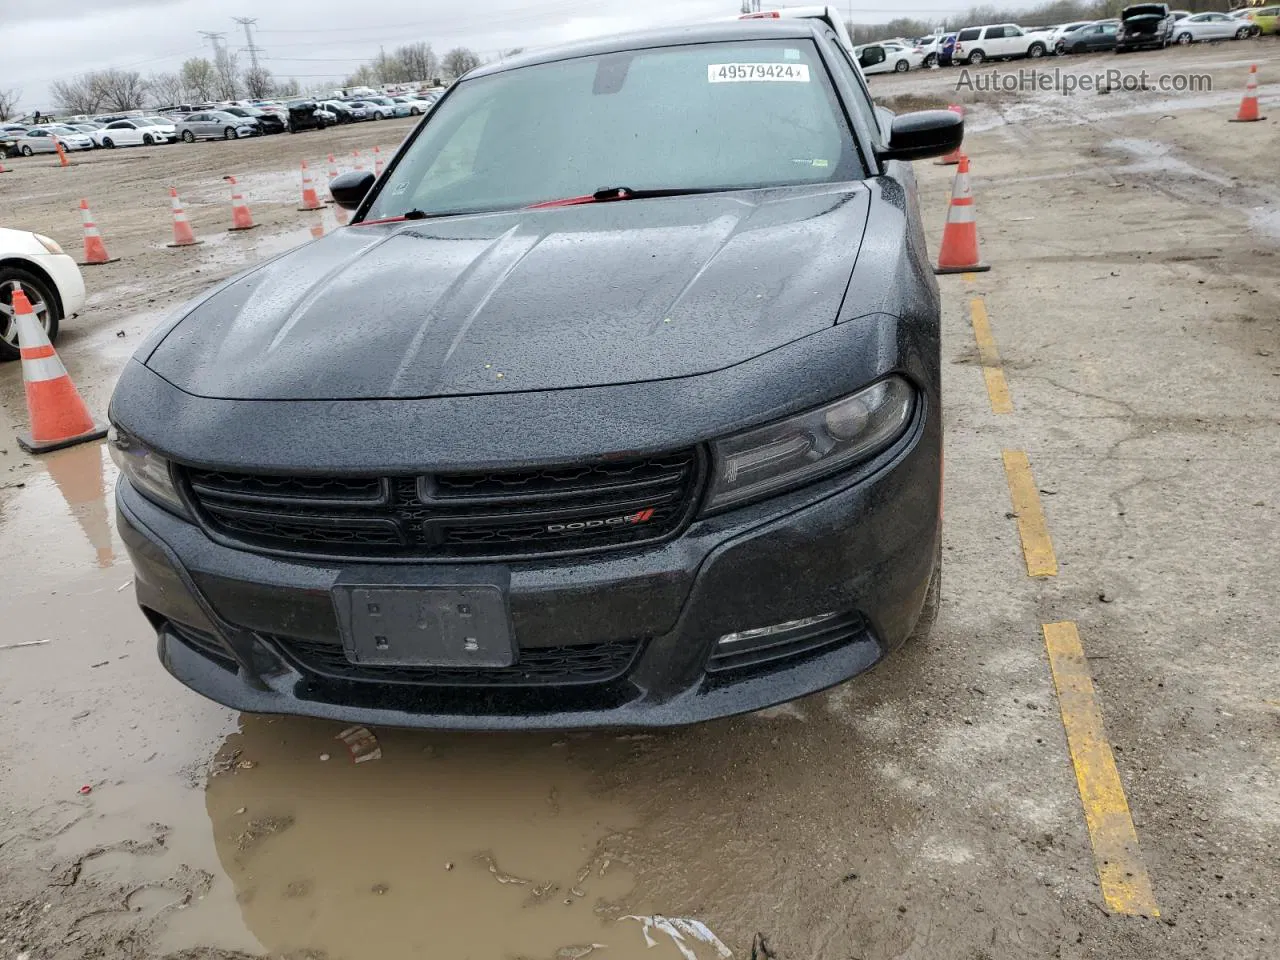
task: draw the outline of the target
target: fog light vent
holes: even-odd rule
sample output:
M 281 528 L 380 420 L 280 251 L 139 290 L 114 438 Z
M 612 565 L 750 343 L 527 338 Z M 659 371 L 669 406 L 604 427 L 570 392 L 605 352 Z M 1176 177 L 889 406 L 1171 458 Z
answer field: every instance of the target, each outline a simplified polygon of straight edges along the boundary
M 863 632 L 863 619 L 856 613 L 826 613 L 821 615 L 728 634 L 719 639 L 707 667 L 707 673 L 719 673 L 812 654 L 847 642 Z

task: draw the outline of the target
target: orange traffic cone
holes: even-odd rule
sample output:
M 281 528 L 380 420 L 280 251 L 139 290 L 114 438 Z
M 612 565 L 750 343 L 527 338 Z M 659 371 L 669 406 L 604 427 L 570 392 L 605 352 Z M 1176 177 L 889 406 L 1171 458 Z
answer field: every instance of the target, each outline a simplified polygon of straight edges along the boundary
M 104 477 L 101 444 L 79 446 L 52 454 L 44 460 L 44 464 L 72 514 L 94 549 L 98 566 L 103 568 L 111 567 L 115 561 L 110 520 L 109 490 Z
M 107 429 L 93 420 L 85 404 L 68 375 L 23 289 L 14 289 L 11 303 L 17 327 L 27 405 L 31 424 L 30 433 L 18 433 L 18 444 L 29 453 L 41 453 L 103 438 Z
M 936 161 L 934 165 L 954 165 L 959 163 L 962 155 L 962 148 L 958 146 L 955 150 Z M 963 105 L 957 104 L 951 104 L 946 108 L 951 111 L 958 114 L 963 118 L 965 113 Z
M 1229 122 L 1254 122 L 1266 119 L 1260 115 L 1259 110 L 1257 87 L 1257 67 L 1254 63 L 1250 69 L 1245 92 L 1240 105 L 1237 116 Z
M 237 231 L 250 230 L 258 225 L 254 222 L 247 204 L 238 188 L 236 178 L 232 176 L 223 177 L 230 183 L 232 191 L 231 197 L 232 205 L 233 224 L 230 230 Z
M 313 239 L 319 239 L 323 237 L 325 233 L 324 225 L 318 223 L 312 225 L 310 228 L 310 234 Z
M 114 262 L 119 259 L 110 257 L 91 213 L 87 200 L 82 198 L 80 203 L 84 232 L 84 260 L 80 262 L 80 266 L 99 265 Z
M 969 159 L 962 154 L 954 180 L 953 193 L 944 230 L 938 262 L 934 273 L 944 274 L 988 271 L 990 266 L 981 262 L 976 226 L 973 198 L 969 182 Z
M 353 169 L 359 172 L 363 172 L 364 168 L 362 159 L 358 150 L 353 150 L 352 154 L 354 163 Z
M 328 156 L 328 179 L 331 181 L 336 178 L 339 174 L 334 155 L 331 152 Z
M 195 237 L 194 233 L 175 188 L 171 187 L 170 191 L 172 208 L 174 241 L 166 246 L 173 247 L 180 247 L 198 244 L 202 242 Z
M 375 177 L 381 177 L 384 167 L 380 147 L 376 145 L 373 147 L 374 163 L 374 171 Z
M 66 167 L 70 165 L 67 155 L 60 139 L 55 137 L 54 140 L 55 149 L 59 158 L 59 166 Z
M 0 174 L 7 173 L 12 171 L 8 169 L 4 166 L 3 162 L 0 162 Z
M 296 209 L 304 211 L 323 209 L 323 205 L 319 200 L 306 162 L 304 159 L 301 163 L 302 177 L 302 205 Z

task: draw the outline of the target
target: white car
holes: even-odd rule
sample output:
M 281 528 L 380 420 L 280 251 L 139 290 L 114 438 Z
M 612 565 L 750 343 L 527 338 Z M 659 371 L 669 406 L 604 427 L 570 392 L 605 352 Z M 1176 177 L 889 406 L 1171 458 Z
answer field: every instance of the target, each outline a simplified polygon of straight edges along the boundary
M 909 41 L 892 40 L 894 41 L 883 41 L 882 45 L 888 50 L 898 50 L 906 54 L 908 61 L 909 69 L 917 69 L 923 66 L 925 52 L 922 46 Z
M 1044 55 L 1048 50 L 1045 38 L 1039 34 L 1029 34 L 1016 24 L 1007 23 L 964 28 L 958 32 L 953 59 L 965 64 L 979 64 L 987 60 L 1008 59 L 1023 57 L 1035 59 Z
M 176 129 L 173 121 L 166 118 L 137 117 L 110 122 L 92 135 L 98 145 L 106 148 L 155 144 L 174 142 L 177 138 Z
M 17 331 L 12 305 L 13 292 L 22 289 L 52 341 L 56 338 L 60 321 L 82 310 L 85 300 L 85 288 L 82 276 L 73 258 L 65 254 L 56 242 L 50 238 L 23 230 L 0 228 L 0 361 L 17 359 L 19 355 Z
M 853 52 L 864 75 L 893 72 L 904 73 L 911 70 L 913 55 L 905 49 L 894 45 L 882 43 L 873 43 L 854 47 Z
M 1251 24 L 1221 13 L 1209 13 L 1194 14 L 1179 20 L 1175 24 L 1173 37 L 1175 42 L 1184 45 L 1200 41 L 1231 39 L 1245 39 L 1251 32 Z

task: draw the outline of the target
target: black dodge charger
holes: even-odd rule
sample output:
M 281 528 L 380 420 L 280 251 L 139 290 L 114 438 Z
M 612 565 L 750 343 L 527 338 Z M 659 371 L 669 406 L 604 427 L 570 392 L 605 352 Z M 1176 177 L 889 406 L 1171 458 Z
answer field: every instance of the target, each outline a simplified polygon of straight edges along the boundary
M 406 726 L 485 729 L 673 725 L 765 707 L 845 682 L 933 623 L 939 599 L 942 465 L 938 291 L 929 266 L 909 161 L 958 147 L 962 123 L 948 111 L 895 116 L 875 107 L 851 57 L 821 20 L 751 20 L 590 41 L 478 69 L 453 86 L 407 140 L 380 179 L 354 172 L 333 181 L 334 199 L 355 211 L 351 225 L 245 272 L 188 304 L 155 331 L 124 370 L 111 403 L 119 525 L 135 564 L 137 600 L 158 634 L 161 661 L 186 686 L 234 708 Z

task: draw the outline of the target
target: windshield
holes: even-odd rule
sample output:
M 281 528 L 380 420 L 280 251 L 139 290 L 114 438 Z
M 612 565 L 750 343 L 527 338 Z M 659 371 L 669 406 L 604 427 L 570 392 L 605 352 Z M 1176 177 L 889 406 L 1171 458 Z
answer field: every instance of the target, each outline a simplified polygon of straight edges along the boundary
M 593 56 L 526 67 L 464 81 L 435 108 L 428 123 L 382 185 L 365 218 L 378 219 L 419 211 L 427 215 L 506 209 L 592 194 L 602 188 L 625 187 L 631 190 L 721 190 L 859 179 L 866 175 L 825 68 L 811 40 L 770 40 L 680 46 Z

